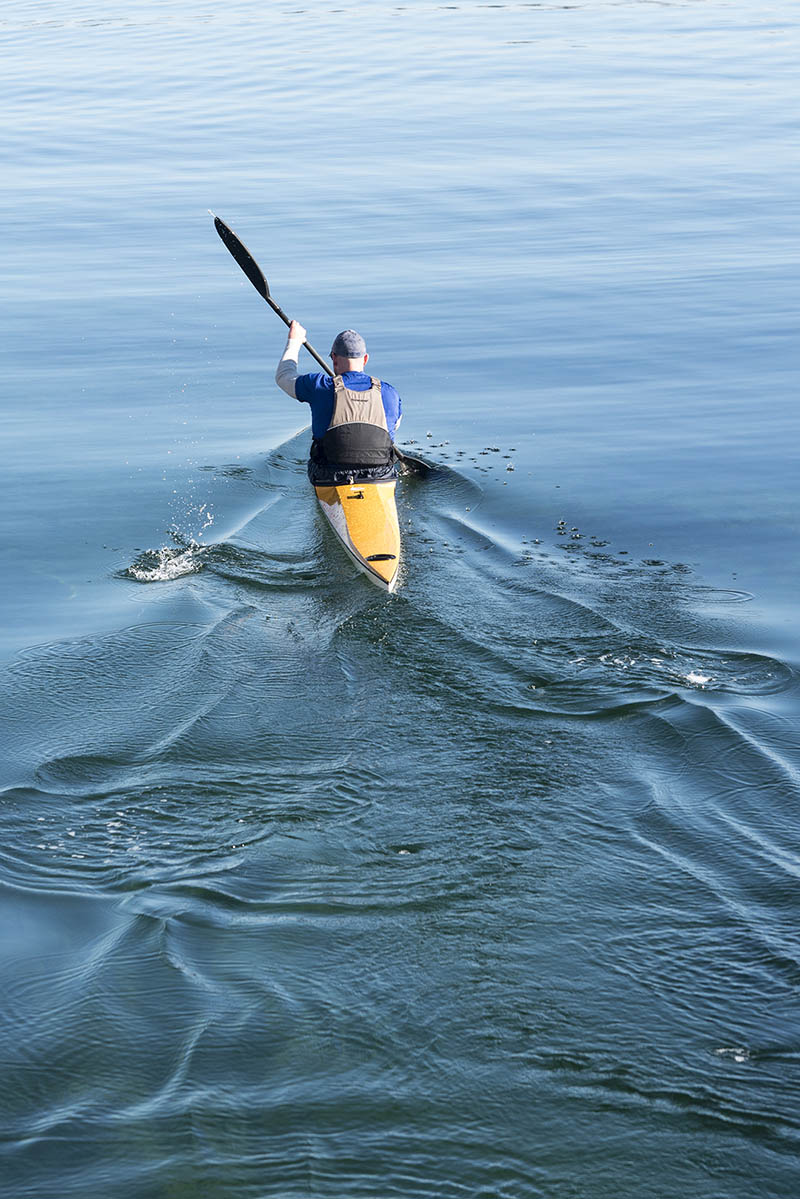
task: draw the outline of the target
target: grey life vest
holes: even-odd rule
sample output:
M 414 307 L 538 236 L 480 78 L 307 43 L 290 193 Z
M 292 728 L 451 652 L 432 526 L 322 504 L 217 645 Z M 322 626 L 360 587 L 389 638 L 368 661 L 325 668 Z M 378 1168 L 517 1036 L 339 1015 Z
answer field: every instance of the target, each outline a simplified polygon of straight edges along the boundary
M 393 460 L 393 448 L 382 400 L 380 380 L 371 376 L 371 388 L 366 391 L 357 391 L 346 388 L 341 376 L 334 376 L 334 406 L 331 420 L 326 432 L 320 440 L 320 447 L 327 463 L 355 467 L 388 466 Z

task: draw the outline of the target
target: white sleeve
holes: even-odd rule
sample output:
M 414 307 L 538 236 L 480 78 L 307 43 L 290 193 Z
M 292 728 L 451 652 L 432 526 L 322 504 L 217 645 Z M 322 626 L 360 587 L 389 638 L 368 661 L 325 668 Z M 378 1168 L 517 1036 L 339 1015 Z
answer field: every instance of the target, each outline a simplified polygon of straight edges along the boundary
M 303 341 L 289 338 L 281 359 L 278 364 L 275 375 L 276 384 L 289 396 L 296 399 L 296 390 L 295 383 L 298 373 L 297 367 L 299 352 Z

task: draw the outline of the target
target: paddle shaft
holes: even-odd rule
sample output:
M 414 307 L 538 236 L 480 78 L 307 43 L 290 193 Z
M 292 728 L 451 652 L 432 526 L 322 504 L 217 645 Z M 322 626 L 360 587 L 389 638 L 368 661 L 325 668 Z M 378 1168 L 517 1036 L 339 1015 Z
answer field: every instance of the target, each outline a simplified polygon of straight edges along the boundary
M 308 342 L 304 340 L 303 345 L 306 349 L 316 361 L 329 376 L 333 375 L 332 369 Z M 266 301 L 273 310 L 283 321 L 287 326 L 291 326 L 291 321 L 277 303 L 270 296 L 266 296 Z

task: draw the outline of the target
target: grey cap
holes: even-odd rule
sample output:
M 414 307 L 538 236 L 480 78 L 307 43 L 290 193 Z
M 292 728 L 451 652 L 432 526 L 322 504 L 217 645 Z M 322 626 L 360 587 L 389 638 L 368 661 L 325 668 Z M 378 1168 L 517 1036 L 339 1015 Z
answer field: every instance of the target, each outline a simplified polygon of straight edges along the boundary
M 334 340 L 331 350 L 332 355 L 353 359 L 362 358 L 366 353 L 366 345 L 362 336 L 354 330 L 348 329 L 339 333 Z

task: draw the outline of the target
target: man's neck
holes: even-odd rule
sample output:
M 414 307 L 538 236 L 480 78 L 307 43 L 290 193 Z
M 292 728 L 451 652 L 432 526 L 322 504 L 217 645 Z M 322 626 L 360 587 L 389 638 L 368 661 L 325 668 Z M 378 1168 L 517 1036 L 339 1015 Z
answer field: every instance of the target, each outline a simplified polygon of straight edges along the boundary
M 356 373 L 363 373 L 366 362 L 366 358 L 349 359 L 337 356 L 335 362 L 335 374 Z

